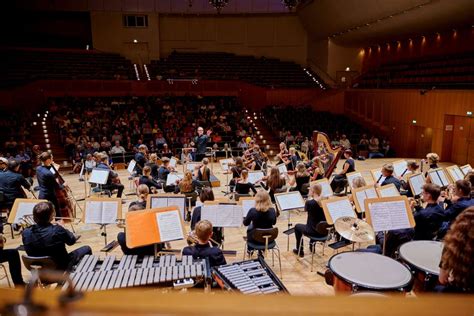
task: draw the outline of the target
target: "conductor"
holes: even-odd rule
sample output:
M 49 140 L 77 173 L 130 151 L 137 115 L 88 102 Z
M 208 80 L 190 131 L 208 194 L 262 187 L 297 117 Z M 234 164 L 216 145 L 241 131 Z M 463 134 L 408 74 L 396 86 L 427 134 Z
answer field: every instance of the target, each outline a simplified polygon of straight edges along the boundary
M 194 138 L 194 143 L 197 149 L 195 159 L 195 161 L 202 161 L 203 158 L 205 158 L 205 155 L 207 144 L 210 140 L 210 136 L 212 132 L 211 130 L 207 130 L 206 134 L 204 134 L 204 130 L 203 127 L 198 127 L 197 131 L 199 135 Z

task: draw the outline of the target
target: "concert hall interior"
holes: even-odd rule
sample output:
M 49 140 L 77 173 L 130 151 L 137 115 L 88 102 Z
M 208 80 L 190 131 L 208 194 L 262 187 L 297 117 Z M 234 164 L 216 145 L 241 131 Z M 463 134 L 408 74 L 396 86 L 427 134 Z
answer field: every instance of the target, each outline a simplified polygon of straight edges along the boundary
M 474 3 L 469 0 L 90 0 L 19 0 L 2 2 L 0 84 L 0 315 L 25 315 L 29 313 L 148 314 L 260 314 L 375 315 L 472 315 L 474 311 L 474 60 Z

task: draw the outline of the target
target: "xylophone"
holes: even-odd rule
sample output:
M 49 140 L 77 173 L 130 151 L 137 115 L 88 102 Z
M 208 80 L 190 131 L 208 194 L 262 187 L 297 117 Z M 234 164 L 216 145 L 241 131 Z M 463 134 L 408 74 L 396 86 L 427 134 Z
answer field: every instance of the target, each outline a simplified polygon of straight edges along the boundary
M 163 286 L 187 287 L 192 286 L 198 281 L 202 281 L 207 282 L 211 275 L 208 262 L 204 259 L 193 259 L 192 256 L 183 256 L 180 263 L 174 255 L 164 255 L 157 258 L 153 256 L 147 256 L 141 257 L 134 255 L 123 255 L 119 261 L 114 255 L 108 255 L 101 261 L 99 256 L 91 255 L 86 255 L 78 264 L 70 275 L 73 284 L 76 291 L 84 292 L 87 291 L 97 291 L 131 287 L 156 285 Z M 67 288 L 66 284 L 63 289 Z
M 213 268 L 213 279 L 223 288 L 232 291 L 236 290 L 244 294 L 260 294 L 283 293 L 287 293 L 287 290 L 279 279 L 261 257 L 257 259 L 249 260 L 216 267 Z

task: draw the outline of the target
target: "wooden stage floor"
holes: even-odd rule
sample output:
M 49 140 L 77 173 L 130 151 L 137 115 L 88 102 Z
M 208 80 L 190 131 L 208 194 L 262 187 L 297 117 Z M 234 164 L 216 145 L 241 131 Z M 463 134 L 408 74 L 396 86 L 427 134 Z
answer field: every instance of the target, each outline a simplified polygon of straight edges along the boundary
M 306 256 L 302 259 L 298 259 L 291 251 L 295 246 L 295 236 L 290 234 L 289 245 L 289 251 L 287 251 L 287 236 L 281 232 L 287 229 L 288 219 L 288 214 L 284 212 L 278 219 L 277 223 L 280 233 L 277 240 L 281 253 L 283 283 L 292 295 L 334 295 L 333 288 L 325 284 L 324 278 L 318 275 L 317 271 L 324 271 L 327 261 L 335 252 L 331 249 L 326 247 L 324 256 L 321 255 L 321 248 L 318 244 L 313 271 L 311 273 L 311 256 L 306 242 L 305 247 Z M 104 255 L 100 250 L 105 244 L 98 225 L 88 225 L 81 223 L 76 226 L 76 233 L 83 235 L 76 246 L 70 246 L 70 250 L 82 245 L 88 245 L 92 247 L 94 253 Z M 244 244 L 243 237 L 246 231 L 246 227 L 239 228 L 226 228 L 225 233 L 225 249 L 237 250 L 237 256 L 226 258 L 228 262 L 241 261 L 243 257 L 243 250 Z M 385 163 L 394 161 L 401 158 L 392 158 L 390 159 L 376 159 L 361 161 L 356 161 L 356 170 L 361 171 L 368 184 L 373 181 L 369 170 L 380 167 Z M 78 182 L 78 174 L 64 174 L 63 176 L 71 188 L 76 198 L 80 199 L 84 197 L 84 182 Z M 225 190 L 226 176 L 218 163 L 213 163 L 213 172 L 221 181 L 221 187 L 213 188 L 216 197 L 222 197 Z M 5 235 L 8 239 L 6 244 L 6 248 L 18 247 L 21 243 L 21 236 L 17 235 L 12 241 L 8 225 L 5 229 Z M 125 194 L 132 193 L 128 179 L 128 174 L 126 170 L 120 170 L 119 174 L 122 182 L 125 186 Z M 291 212 L 291 220 L 293 224 L 306 222 L 306 214 L 302 212 Z M 110 225 L 107 229 L 109 242 L 116 239 L 117 233 L 123 231 L 114 225 Z M 123 207 L 124 212 L 128 209 L 128 204 L 136 199 L 135 195 L 124 195 L 126 203 Z M 171 242 L 173 249 L 181 249 L 188 244 L 184 241 Z M 119 247 L 110 252 L 116 255 L 122 255 Z M 23 274 L 25 279 L 29 279 L 29 273 L 23 266 Z M 274 271 L 279 275 L 278 262 L 275 261 Z M 0 283 L 0 287 L 8 287 L 4 278 Z M 341 251 L 352 250 L 352 245 L 338 250 Z M 365 244 L 357 244 L 355 248 L 368 246 Z M 441 166 L 445 167 L 452 164 L 442 162 Z M 339 171 L 342 165 L 341 160 L 338 166 Z M 82 217 L 82 214 L 78 211 L 77 217 Z M 269 253 L 269 263 L 271 267 L 271 257 Z M 79 202 L 82 208 L 85 202 Z M 189 232 L 189 224 L 187 223 L 186 228 Z

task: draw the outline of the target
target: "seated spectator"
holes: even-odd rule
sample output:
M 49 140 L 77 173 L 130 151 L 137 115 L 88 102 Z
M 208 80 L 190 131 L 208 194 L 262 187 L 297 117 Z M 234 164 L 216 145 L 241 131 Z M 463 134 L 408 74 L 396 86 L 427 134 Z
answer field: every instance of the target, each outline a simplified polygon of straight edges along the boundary
M 374 136 L 373 135 L 369 141 L 368 150 L 369 148 L 369 159 L 376 158 L 383 158 L 383 154 L 380 152 L 379 139 Z
M 56 224 L 51 224 L 54 218 L 55 212 L 53 204 L 49 202 L 39 202 L 33 209 L 33 218 L 36 224 L 24 230 L 22 237 L 25 250 L 28 255 L 33 257 L 50 256 L 54 260 L 59 270 L 67 270 L 71 269 L 73 265 L 77 264 L 83 256 L 92 254 L 92 249 L 88 246 L 83 246 L 69 253 L 67 251 L 65 245 L 69 246 L 74 245 L 79 237 L 60 225 Z
M 349 138 L 348 140 L 345 134 L 342 134 L 340 141 L 339 139 L 339 144 L 345 148 L 345 149 L 349 149 L 351 148 L 351 144 L 349 140 Z
M 118 141 L 115 141 L 115 145 L 110 149 L 110 153 L 111 155 L 120 154 L 124 154 L 125 152 L 125 151 L 124 147 L 120 145 L 120 141 L 116 140 Z

